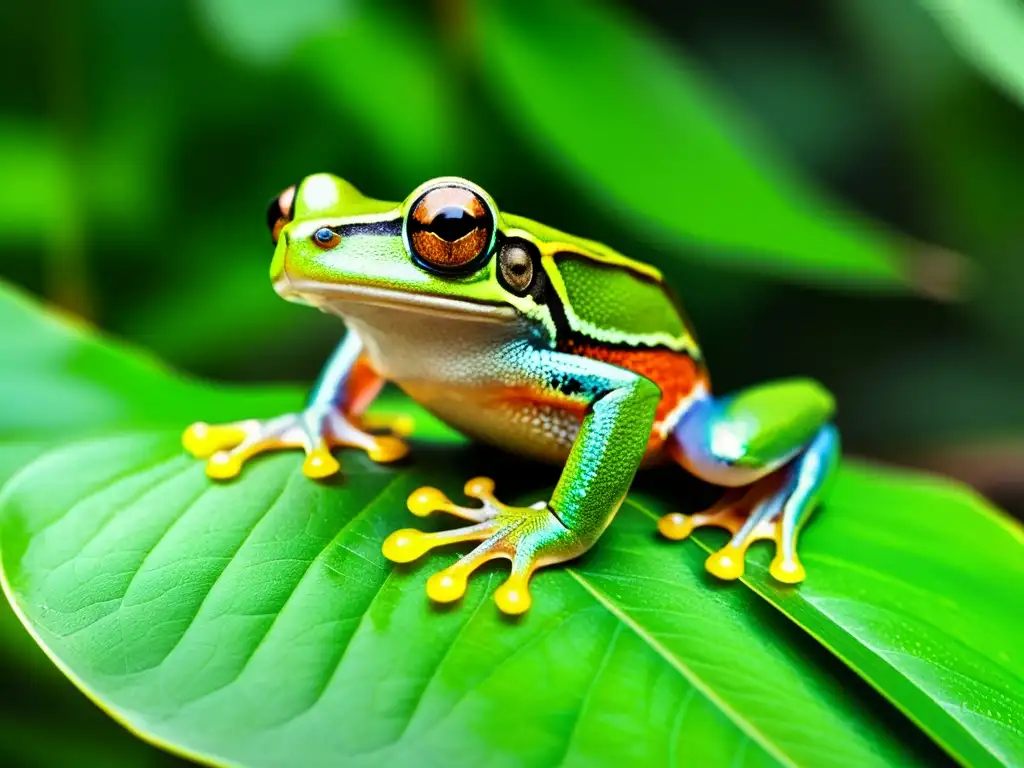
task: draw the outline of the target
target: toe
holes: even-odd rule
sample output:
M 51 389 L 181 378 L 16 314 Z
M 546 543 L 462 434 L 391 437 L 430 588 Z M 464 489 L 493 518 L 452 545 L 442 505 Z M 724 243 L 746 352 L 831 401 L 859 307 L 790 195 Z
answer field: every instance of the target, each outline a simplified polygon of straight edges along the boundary
M 183 447 L 196 458 L 207 458 L 222 450 L 238 445 L 246 438 L 246 432 L 241 426 L 233 425 L 213 426 L 203 422 L 197 422 L 186 429 L 182 436 Z
M 708 572 L 720 579 L 727 580 L 736 580 L 744 574 L 744 549 L 731 545 L 727 545 L 706 559 L 705 566 Z
M 219 451 L 210 457 L 206 465 L 206 473 L 211 479 L 224 480 L 234 478 L 240 473 L 243 463 L 243 458 L 237 454 L 234 454 L 228 451 Z
M 464 488 L 464 492 L 466 496 L 488 502 L 495 502 L 494 498 L 495 484 L 493 480 L 487 477 L 475 477 L 466 482 Z
M 386 436 L 383 436 L 374 438 L 374 444 L 367 449 L 367 454 L 370 459 L 379 463 L 388 463 L 396 461 L 407 455 L 408 451 L 408 446 L 404 441 L 396 437 Z
M 364 450 L 372 461 L 383 463 L 393 462 L 402 458 L 408 453 L 408 445 L 401 439 L 390 435 L 378 436 L 367 433 L 341 413 L 335 411 L 327 417 L 324 434 L 329 444 L 334 447 L 352 447 Z
M 532 599 L 529 592 L 527 579 L 519 576 L 513 575 L 495 591 L 494 598 L 499 609 L 504 613 L 510 615 L 519 615 L 524 613 L 531 607 Z
M 382 553 L 387 559 L 397 563 L 406 563 L 416 560 L 433 547 L 426 533 L 413 529 L 401 529 L 390 534 L 382 546 Z
M 436 488 L 424 486 L 418 489 L 411 494 L 407 501 L 408 509 L 416 516 L 425 517 L 435 512 L 443 512 L 471 522 L 482 523 L 493 519 L 494 515 L 487 504 L 480 508 L 471 508 L 455 504 L 442 492 Z
M 370 413 L 362 416 L 359 420 L 363 427 L 372 430 L 387 430 L 400 437 L 409 437 L 415 430 L 415 420 L 407 414 L 382 414 Z
M 777 555 L 770 565 L 770 574 L 778 581 L 787 584 L 794 584 L 802 582 L 806 575 L 805 570 L 801 563 L 797 559 L 793 558 L 788 559 Z
M 307 477 L 314 479 L 322 479 L 335 474 L 340 470 L 340 464 L 334 457 L 323 441 L 316 448 L 307 454 L 303 464 L 303 474 Z
M 446 495 L 436 488 L 425 486 L 413 492 L 407 500 L 407 506 L 410 512 L 419 517 L 426 517 L 434 512 L 443 510 L 452 503 Z
M 450 568 L 433 575 L 427 581 L 426 590 L 429 598 L 435 602 L 444 603 L 449 603 L 459 599 L 464 595 L 467 587 L 467 575 L 464 571 Z
M 657 524 L 659 532 L 665 537 L 672 540 L 681 540 L 687 538 L 693 530 L 693 524 L 689 516 L 678 513 L 673 513 L 664 516 L 659 519 Z

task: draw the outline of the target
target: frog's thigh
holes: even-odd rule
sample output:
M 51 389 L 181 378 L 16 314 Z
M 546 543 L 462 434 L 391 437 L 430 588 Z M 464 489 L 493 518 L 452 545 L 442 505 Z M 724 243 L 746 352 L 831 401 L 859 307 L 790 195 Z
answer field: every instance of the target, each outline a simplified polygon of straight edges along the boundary
M 759 480 L 789 461 L 812 442 L 834 412 L 834 399 L 819 383 L 805 379 L 791 379 L 759 385 L 722 398 L 708 397 L 693 404 L 676 426 L 669 440 L 669 448 L 675 459 L 694 475 L 713 483 L 725 486 L 744 486 Z

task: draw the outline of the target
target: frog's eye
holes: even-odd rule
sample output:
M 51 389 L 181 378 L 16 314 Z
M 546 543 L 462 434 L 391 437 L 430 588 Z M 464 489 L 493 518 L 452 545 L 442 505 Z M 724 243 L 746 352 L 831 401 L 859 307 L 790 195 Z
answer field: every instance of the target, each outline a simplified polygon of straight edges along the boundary
M 429 189 L 417 198 L 410 208 L 406 221 L 407 242 L 415 258 L 428 268 L 445 271 L 463 271 L 485 256 L 490 249 L 494 236 L 494 216 L 489 206 L 480 195 L 466 187 L 453 184 L 447 184 Z
M 277 244 L 281 229 L 292 220 L 294 213 L 294 205 L 296 190 L 296 185 L 291 185 L 269 203 L 266 213 L 266 222 L 271 233 L 273 244 Z
M 525 240 L 512 239 L 503 243 L 498 257 L 501 282 L 514 293 L 525 295 L 532 286 L 535 272 L 535 255 L 539 257 L 534 246 Z
M 313 236 L 313 240 L 316 245 L 324 250 L 328 250 L 335 247 L 340 243 L 341 239 L 340 235 L 333 230 L 327 227 L 321 227 L 314 232 Z

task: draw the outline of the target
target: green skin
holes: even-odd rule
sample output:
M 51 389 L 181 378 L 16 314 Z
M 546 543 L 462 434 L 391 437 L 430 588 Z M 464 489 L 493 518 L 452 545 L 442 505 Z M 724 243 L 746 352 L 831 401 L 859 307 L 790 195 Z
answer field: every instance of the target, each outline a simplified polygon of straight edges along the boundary
M 723 400 L 710 397 L 703 359 L 695 338 L 656 270 L 595 243 L 498 210 L 486 192 L 462 179 L 437 179 L 419 187 L 402 205 L 367 198 L 339 177 L 317 173 L 280 197 L 270 278 L 282 297 L 342 316 L 350 331 L 326 366 L 304 412 L 263 423 L 191 427 L 185 443 L 197 455 L 210 456 L 210 475 L 232 477 L 247 458 L 263 450 L 300 445 L 307 451 L 306 473 L 317 478 L 337 469 L 328 449 L 338 445 L 359 446 L 383 461 L 401 454 L 365 430 L 359 417 L 379 385 L 354 386 L 361 363 L 376 379 L 392 381 L 441 418 L 470 436 L 542 460 L 565 462 L 561 477 L 549 502 L 528 507 L 509 507 L 495 500 L 489 480 L 471 480 L 466 489 L 483 507 L 458 507 L 434 489 L 421 489 L 410 498 L 410 509 L 419 516 L 441 510 L 469 520 L 473 525 L 439 533 L 399 530 L 384 544 L 385 555 L 396 561 L 412 560 L 436 546 L 461 541 L 483 542 L 464 559 L 430 579 L 427 592 L 437 601 L 458 599 L 473 568 L 497 556 L 512 560 L 512 575 L 495 596 L 503 611 L 519 614 L 531 604 L 526 583 L 534 569 L 578 556 L 595 543 L 617 512 L 641 463 L 673 460 L 712 483 L 761 491 L 748 499 L 747 528 L 774 521 L 791 533 L 778 543 L 795 557 L 795 531 L 818 500 L 836 462 L 839 444 L 831 427 L 832 399 L 818 384 L 802 380 L 766 385 Z M 455 270 L 421 259 L 413 239 L 413 209 L 426 193 L 447 187 L 470 191 L 486 211 L 479 257 Z M 693 379 L 687 386 L 670 388 L 603 356 L 605 351 L 655 351 Z M 507 271 L 509 243 L 521 243 L 532 260 L 530 282 Z

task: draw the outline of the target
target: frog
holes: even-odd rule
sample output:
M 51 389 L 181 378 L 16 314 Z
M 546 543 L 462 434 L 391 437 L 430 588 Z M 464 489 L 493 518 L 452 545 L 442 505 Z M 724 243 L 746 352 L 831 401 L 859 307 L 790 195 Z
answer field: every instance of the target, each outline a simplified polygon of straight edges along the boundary
M 690 320 L 658 269 L 600 244 L 500 210 L 485 189 L 461 177 L 440 177 L 420 185 L 401 204 L 368 197 L 338 175 L 316 172 L 284 190 L 268 206 L 266 221 L 274 247 L 269 278 L 280 297 L 341 317 L 347 331 L 325 365 L 302 411 L 273 418 L 220 424 L 194 423 L 182 435 L 185 449 L 206 461 L 206 474 L 219 481 L 233 478 L 257 454 L 284 449 L 304 450 L 303 474 L 322 481 L 341 470 L 333 450 L 344 447 L 364 451 L 373 462 L 393 462 L 405 456 L 409 447 L 398 424 L 371 424 L 365 410 L 389 381 L 433 415 L 471 439 L 563 468 L 550 496 L 523 507 L 501 502 L 491 478 L 471 477 L 462 489 L 471 502 L 457 503 L 436 487 L 420 487 L 407 498 L 408 511 L 417 516 L 450 515 L 462 524 L 429 532 L 411 527 L 395 530 L 382 543 L 382 556 L 395 563 L 410 563 L 441 546 L 474 543 L 465 556 L 426 579 L 426 595 L 437 604 L 461 599 L 473 572 L 492 559 L 508 559 L 511 572 L 493 594 L 499 610 L 514 617 L 531 607 L 530 578 L 538 569 L 568 562 L 592 548 L 613 521 L 640 468 L 668 464 L 722 489 L 718 502 L 696 514 L 669 513 L 657 520 L 657 529 L 667 541 L 685 540 L 696 528 L 725 528 L 730 539 L 706 559 L 706 571 L 722 580 L 743 577 L 748 546 L 759 539 L 775 542 L 770 577 L 787 586 L 801 582 L 807 574 L 796 549 L 799 533 L 826 496 L 841 457 L 834 398 L 822 384 L 803 376 L 771 381 L 722 395 L 713 394 L 707 364 Z

